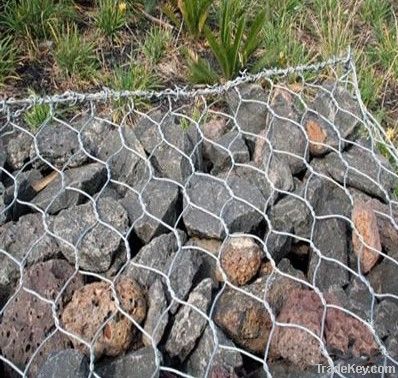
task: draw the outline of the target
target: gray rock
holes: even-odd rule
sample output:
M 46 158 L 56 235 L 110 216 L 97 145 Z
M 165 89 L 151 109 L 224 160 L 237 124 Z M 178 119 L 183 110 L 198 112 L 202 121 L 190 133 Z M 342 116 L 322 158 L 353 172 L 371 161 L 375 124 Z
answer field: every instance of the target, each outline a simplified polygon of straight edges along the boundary
M 376 307 L 374 319 L 374 326 L 377 334 L 380 339 L 384 338 L 389 336 L 398 337 L 398 302 L 387 299 L 380 302 Z
M 54 217 L 51 225 L 54 233 L 59 238 L 58 241 L 61 251 L 70 263 L 75 264 L 76 260 L 76 252 L 78 255 L 80 268 L 95 272 L 105 272 L 111 265 L 115 252 L 122 246 L 121 237 L 114 229 L 115 229 L 123 235 L 127 230 L 128 224 L 128 218 L 125 209 L 116 201 L 109 198 L 103 198 L 98 201 L 96 208 L 100 220 L 106 224 L 106 226 L 98 221 L 95 214 L 93 204 L 90 202 L 86 204 L 72 207 L 62 211 Z M 71 246 L 67 243 L 73 244 L 77 251 Z
M 167 112 L 164 116 L 159 110 L 139 121 L 135 127 L 134 130 L 138 138 L 145 150 L 150 156 L 150 160 L 159 176 L 168 178 L 184 184 L 193 171 L 202 167 L 202 151 L 200 134 L 195 125 L 191 125 L 187 130 L 183 128 L 176 116 L 171 115 Z
M 127 210 L 129 216 L 130 222 L 133 226 L 134 230 L 137 235 L 144 243 L 147 243 L 157 236 L 170 230 L 159 222 L 161 221 L 174 228 L 178 216 L 177 211 L 178 211 L 177 204 L 179 191 L 177 185 L 170 182 L 160 180 L 152 179 L 145 187 L 142 193 L 142 199 L 140 200 L 137 194 L 132 191 L 128 191 L 126 195 L 121 201 L 122 206 Z M 143 205 L 145 205 L 146 211 L 150 216 L 144 212 Z
M 397 259 L 393 259 L 396 261 L 389 260 L 385 257 L 382 262 L 370 271 L 368 278 L 371 285 L 377 294 L 390 294 L 398 296 L 398 282 L 396 278 L 398 273 L 398 266 Z
M 89 119 L 82 128 L 82 141 L 85 149 L 96 158 L 106 164 L 116 189 L 122 195 L 126 194 L 127 188 L 123 185 L 118 184 L 118 182 L 128 185 L 135 189 L 140 190 L 145 182 L 149 179 L 149 163 L 144 150 L 137 138 L 132 128 L 127 126 L 118 127 L 106 122 L 100 122 L 94 119 Z
M 161 278 L 161 275 L 155 272 L 154 270 L 159 271 L 166 275 L 168 274 L 170 266 L 176 253 L 179 248 L 179 242 L 182 247 L 186 240 L 186 236 L 184 232 L 177 230 L 178 239 L 174 233 L 164 234 L 155 238 L 148 244 L 143 247 L 131 261 L 123 274 L 125 274 L 129 277 L 135 279 L 139 284 L 145 288 L 149 288 L 154 283 L 157 278 Z M 133 264 L 139 264 L 140 266 L 136 266 Z M 146 266 L 149 269 L 145 269 Z
M 369 290 L 365 283 L 358 278 L 354 277 L 351 283 L 346 289 L 347 301 L 343 303 L 345 308 L 351 311 L 359 316 L 364 319 L 369 319 L 370 317 L 372 305 L 372 295 Z
M 204 330 L 207 323 L 207 319 L 195 309 L 197 309 L 206 314 L 211 303 L 212 295 L 212 279 L 205 279 L 195 287 L 195 288 L 190 294 L 187 303 L 191 306 L 184 305 L 177 313 L 169 336 L 165 346 L 166 350 L 171 357 L 178 357 L 181 362 L 185 361 L 190 352 L 194 349 L 196 342 Z
M 143 336 L 143 341 L 145 346 L 151 346 L 153 341 L 154 345 L 158 345 L 163 336 L 166 327 L 168 323 L 169 315 L 167 310 L 168 304 L 167 300 L 161 281 L 157 278 L 154 283 L 150 287 L 147 294 L 148 302 L 147 306 L 148 308 L 145 322 L 144 326 L 144 330 L 152 337 L 150 338 Z
M 214 143 L 211 146 L 209 150 L 209 160 L 213 163 L 212 174 L 217 175 L 220 171 L 228 170 L 236 163 L 247 163 L 250 159 L 249 151 L 242 134 L 234 130 L 225 134 Z M 234 163 L 232 162 L 232 158 L 234 159 Z
M 2 168 L 3 168 L 6 161 L 6 153 L 3 140 L 1 138 L 0 141 L 0 178 L 2 177 L 3 171 L 2 173 Z
M 36 262 L 47 260 L 56 257 L 59 253 L 59 248 L 55 239 L 46 233 L 43 223 L 42 214 L 30 214 L 21 217 L 18 222 L 9 222 L 0 227 L 0 298 L 7 298 L 13 289 L 13 285 L 20 276 L 20 271 L 19 264 L 25 263 L 28 266 Z M 10 259 L 4 252 L 6 252 L 18 261 L 18 263 Z
M 31 148 L 33 144 L 33 137 L 26 132 L 19 131 L 14 129 L 14 130 L 3 137 L 3 141 L 5 146 L 7 163 L 8 163 L 12 170 L 17 170 L 23 167 L 23 166 L 29 159 Z
M 331 378 L 331 374 L 327 372 L 327 368 L 325 365 L 325 373 L 319 373 L 316 368 L 309 369 L 303 370 L 294 365 L 282 361 L 280 362 L 275 362 L 268 364 L 269 371 L 272 377 L 279 378 L 295 378 L 299 376 L 301 378 Z M 247 378 L 264 378 L 268 377 L 266 372 L 263 368 L 259 368 L 253 372 L 248 375 Z
M 385 201 L 387 200 L 386 194 L 390 197 L 398 182 L 397 178 L 387 170 L 393 171 L 393 169 L 385 158 L 375 152 L 376 158 L 368 147 L 356 145 L 353 145 L 348 151 L 344 152 L 340 155 L 334 152 L 330 153 L 323 159 L 317 158 L 313 159 L 311 164 L 315 171 L 328 175 L 341 184 L 345 184 L 360 190 L 372 196 L 378 197 Z
M 154 378 L 159 377 L 159 367 L 161 363 L 161 356 L 156 357 L 155 350 L 151 347 L 145 347 L 133 352 L 130 352 L 115 359 L 99 363 L 97 368 L 95 370 L 101 377 L 112 378 L 145 378 L 143 377 Z
M 87 378 L 90 372 L 89 366 L 89 362 L 85 356 L 77 350 L 73 349 L 66 349 L 56 353 L 50 355 L 38 374 L 38 378 Z
M 31 202 L 35 205 L 44 210 L 48 214 L 53 214 L 57 213 L 61 210 L 77 205 L 83 202 L 88 197 L 77 190 L 83 191 L 86 194 L 91 196 L 97 192 L 105 183 L 107 174 L 106 167 L 102 164 L 98 163 L 94 163 L 80 167 L 67 170 L 63 172 L 63 178 L 59 175 L 47 186 L 34 197 Z M 67 189 L 66 187 L 77 189 Z
M 254 154 L 254 160 L 259 162 L 259 159 L 266 160 L 270 154 L 285 162 L 289 167 L 292 173 L 296 174 L 302 171 L 306 166 L 306 162 L 309 158 L 307 137 L 304 128 L 301 124 L 301 115 L 294 103 L 294 99 L 289 92 L 277 89 L 271 103 L 266 126 L 257 138 Z
M 228 229 L 229 233 L 238 232 L 243 232 L 248 233 L 254 229 L 259 225 L 263 218 L 261 213 L 266 205 L 266 201 L 258 188 L 247 184 L 245 180 L 235 175 L 231 175 L 227 178 L 221 178 L 224 183 L 210 176 L 201 176 L 192 176 L 187 189 L 187 196 L 184 196 L 184 213 L 183 217 L 185 225 L 190 235 L 197 235 L 201 237 L 210 238 L 222 239 L 226 232 L 220 219 L 224 221 Z M 234 199 L 226 188 L 229 187 L 235 197 Z M 249 205 L 242 201 L 248 201 Z M 197 207 L 190 205 L 191 203 Z
M 266 128 L 266 122 L 268 111 L 267 106 L 268 96 L 264 89 L 260 85 L 254 84 L 243 84 L 234 88 L 229 92 L 227 94 L 226 100 L 230 110 L 230 114 L 234 115 L 235 122 L 244 133 L 245 138 L 253 145 L 254 145 L 257 136 L 262 130 Z
M 220 348 L 220 346 L 235 347 L 232 341 L 228 339 L 222 331 L 218 327 L 214 325 L 216 335 L 214 334 L 212 329 L 208 324 L 196 347 L 187 360 L 186 369 L 187 373 L 195 377 L 204 377 L 208 368 L 210 377 L 215 368 L 221 368 L 228 373 L 228 377 L 234 376 L 235 369 L 240 368 L 243 364 L 243 360 L 239 351 L 235 350 L 229 350 Z M 214 357 L 212 355 L 214 351 Z
M 355 130 L 361 118 L 361 112 L 359 104 L 345 88 L 330 85 L 326 85 L 316 96 L 312 104 L 309 104 L 309 110 L 305 122 L 308 133 L 308 121 L 313 122 L 313 127 L 318 133 L 318 141 L 324 145 L 310 145 L 310 150 L 313 155 L 322 155 L 332 150 L 329 147 L 342 150 L 346 145 L 345 139 L 349 137 Z M 309 139 L 314 140 L 311 136 L 309 132 Z M 322 137 L 319 139 L 319 134 Z
M 80 147 L 78 135 L 79 130 L 73 128 L 62 123 L 50 122 L 40 129 L 35 136 L 37 151 L 35 145 L 32 145 L 29 158 L 34 159 L 39 156 L 34 165 L 37 167 L 47 167 L 49 164 L 58 168 L 62 168 L 66 166 L 71 167 L 75 167 L 83 165 L 88 159 L 88 157 Z
M 313 235 L 313 243 L 321 255 L 321 259 L 315 250 L 311 250 L 308 274 L 309 281 L 318 287 L 322 291 L 327 291 L 331 286 L 336 285 L 343 287 L 349 283 L 349 271 L 336 262 L 326 260 L 324 258 L 336 260 L 345 266 L 348 264 L 347 239 L 346 240 L 347 232 L 346 223 L 342 220 L 338 218 L 322 218 L 316 220 Z M 331 204 L 327 203 L 323 206 L 330 209 L 327 211 L 336 214 L 331 208 Z
M 7 219 L 6 206 L 4 196 L 5 189 L 3 184 L 0 181 L 0 226 L 4 224 L 5 223 Z

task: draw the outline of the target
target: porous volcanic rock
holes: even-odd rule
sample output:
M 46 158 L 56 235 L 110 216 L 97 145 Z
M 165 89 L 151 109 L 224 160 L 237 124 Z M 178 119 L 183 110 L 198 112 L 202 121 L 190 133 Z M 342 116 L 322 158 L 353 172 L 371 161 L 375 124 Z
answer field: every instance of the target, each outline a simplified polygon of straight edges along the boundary
M 352 237 L 352 243 L 354 252 L 360 260 L 361 269 L 363 273 L 367 273 L 370 271 L 380 258 L 381 246 L 380 238 L 376 215 L 370 205 L 362 202 L 356 202 L 352 212 L 352 220 L 356 230 L 353 230 Z
M 116 201 L 110 198 L 101 198 L 96 204 L 96 209 L 100 220 L 107 225 L 100 223 L 94 210 L 94 205 L 91 201 L 86 204 L 71 207 L 61 211 L 58 215 L 54 217 L 51 225 L 54 233 L 58 238 L 59 247 L 66 258 L 74 265 L 77 255 L 75 248 L 78 250 L 79 266 L 84 269 L 94 272 L 105 272 L 111 265 L 115 252 L 124 245 L 118 232 L 123 235 L 127 230 L 128 224 L 127 211 Z
M 240 286 L 245 284 L 251 280 L 256 274 L 261 264 L 262 250 L 252 238 L 247 236 L 243 236 L 235 237 L 232 235 L 223 246 L 220 258 L 220 263 L 222 268 L 226 274 L 228 280 L 233 284 Z
M 66 305 L 61 317 L 63 327 L 69 332 L 85 341 L 93 346 L 95 354 L 98 358 L 103 355 L 116 356 L 127 350 L 134 338 L 137 337 L 137 330 L 133 322 L 118 310 L 110 285 L 105 282 L 94 282 L 83 287 L 75 292 L 71 301 Z M 146 315 L 146 301 L 144 292 L 136 282 L 127 278 L 123 278 L 116 283 L 115 288 L 121 308 L 137 323 L 141 323 L 144 319 Z M 75 348 L 76 348 L 87 354 L 89 349 L 76 338 L 69 337 Z
M 12 170 L 17 170 L 22 168 L 27 161 L 28 163 L 31 148 L 33 144 L 33 136 L 32 136 L 26 132 L 14 129 L 10 132 L 6 133 L 2 138 L 5 149 L 6 155 L 6 161 Z
M 73 292 L 83 285 L 82 276 L 74 274 L 74 269 L 64 260 L 50 260 L 45 262 L 38 263 L 26 270 L 23 279 L 23 287 L 10 301 L 4 309 L 0 327 L 0 343 L 3 357 L 14 363 L 17 367 L 23 370 L 39 347 L 40 350 L 33 359 L 28 371 L 29 376 L 36 377 L 39 370 L 50 354 L 69 347 L 70 343 L 67 337 L 58 330 L 46 341 L 47 336 L 55 330 L 56 325 L 50 304 L 43 301 L 36 296 L 24 290 L 23 288 L 29 289 L 49 301 L 54 301 L 59 294 L 60 296 L 56 303 L 61 311 L 66 303 L 71 297 Z M 7 366 L 7 371 L 11 374 L 11 368 Z

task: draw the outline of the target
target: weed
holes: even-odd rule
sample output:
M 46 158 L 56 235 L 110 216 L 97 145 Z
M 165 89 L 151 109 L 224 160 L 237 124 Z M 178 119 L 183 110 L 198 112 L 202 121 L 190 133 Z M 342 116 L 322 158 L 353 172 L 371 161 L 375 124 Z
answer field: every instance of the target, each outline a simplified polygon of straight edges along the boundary
M 127 4 L 125 1 L 111 0 L 98 0 L 98 8 L 97 13 L 95 17 L 95 22 L 97 26 L 106 36 L 110 37 L 114 37 L 116 33 L 124 26 L 126 22 Z
M 29 40 L 42 39 L 46 39 L 50 38 L 52 30 L 57 28 L 67 20 L 71 20 L 74 16 L 74 11 L 71 0 L 61 0 L 57 1 L 51 0 L 9 0 L 6 5 L 4 14 L 1 18 L 1 22 L 5 27 L 9 31 L 16 35 Z
M 170 32 L 166 29 L 161 28 L 157 27 L 152 27 L 148 33 L 144 42 L 142 46 L 142 51 L 147 60 L 152 64 L 157 64 L 161 60 L 164 55 L 166 51 L 167 46 L 169 46 L 171 42 L 171 36 Z
M 24 116 L 24 120 L 31 130 L 34 131 L 38 129 L 42 124 L 51 118 L 51 110 L 49 105 L 47 104 L 37 104 L 27 111 Z
M 64 75 L 68 77 L 76 76 L 82 79 L 91 79 L 95 77 L 98 66 L 98 61 L 95 53 L 94 44 L 83 39 L 78 32 L 76 25 L 68 25 L 64 28 L 63 28 L 61 33 L 54 33 L 55 43 L 54 57 L 58 66 Z
M 17 50 L 13 43 L 11 37 L 5 37 L 0 40 L 0 88 L 5 81 L 5 80 L 13 76 L 15 72 L 15 68 L 17 61 Z
M 392 13 L 391 10 L 391 6 L 388 0 L 364 0 L 361 5 L 359 12 L 360 16 L 366 22 L 371 25 L 377 25 L 386 21 L 389 19 Z
M 214 0 L 178 0 L 177 4 L 183 18 L 185 26 L 192 37 L 197 38 L 201 35 L 209 13 L 209 9 Z

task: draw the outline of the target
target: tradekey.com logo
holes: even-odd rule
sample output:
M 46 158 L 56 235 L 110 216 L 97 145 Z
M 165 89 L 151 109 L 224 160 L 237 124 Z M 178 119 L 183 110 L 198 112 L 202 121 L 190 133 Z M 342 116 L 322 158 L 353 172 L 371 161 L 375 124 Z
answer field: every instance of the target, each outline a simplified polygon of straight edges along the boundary
M 317 374 L 328 374 L 335 373 L 335 376 L 338 376 L 339 373 L 343 376 L 346 374 L 354 374 L 366 376 L 370 374 L 380 374 L 382 377 L 385 374 L 395 374 L 396 370 L 396 366 L 380 365 L 367 366 L 352 364 L 339 365 L 331 366 L 326 366 L 318 363 L 317 368 Z

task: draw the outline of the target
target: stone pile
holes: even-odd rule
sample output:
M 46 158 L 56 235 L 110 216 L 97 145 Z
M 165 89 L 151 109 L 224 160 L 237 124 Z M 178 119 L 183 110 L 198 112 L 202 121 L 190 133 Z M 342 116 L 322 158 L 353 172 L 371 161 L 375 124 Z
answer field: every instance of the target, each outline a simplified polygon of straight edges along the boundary
M 308 96 L 281 87 L 270 92 L 259 84 L 243 84 L 227 93 L 222 102 L 212 104 L 206 116 L 195 122 L 191 113 L 170 112 L 163 105 L 135 119 L 131 125 L 117 126 L 104 118 L 81 116 L 69 122 L 50 121 L 33 134 L 24 129 L 22 118 L 0 126 L 0 350 L 4 360 L 0 372 L 2 376 L 17 377 L 16 368 L 30 377 L 88 377 L 93 370 L 100 377 L 176 377 L 175 370 L 194 377 L 265 377 L 264 356 L 270 372 L 279 377 L 313 377 L 316 364 L 383 364 L 384 357 L 398 359 L 398 177 L 393 164 L 379 152 L 378 146 L 366 136 L 366 126 L 358 103 L 345 88 L 328 84 Z

